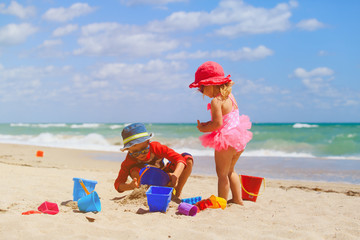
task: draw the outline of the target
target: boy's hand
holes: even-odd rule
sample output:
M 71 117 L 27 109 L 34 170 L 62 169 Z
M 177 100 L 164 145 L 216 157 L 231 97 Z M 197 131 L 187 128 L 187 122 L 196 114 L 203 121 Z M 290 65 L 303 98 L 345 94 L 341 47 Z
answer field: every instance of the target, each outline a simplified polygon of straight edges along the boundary
M 174 187 L 174 189 L 177 185 L 178 181 L 178 176 L 174 175 L 176 174 L 171 173 L 169 174 L 170 178 L 170 182 L 169 185 L 170 187 Z
M 130 184 L 130 185 L 132 189 L 139 188 L 139 184 L 137 178 L 133 178 L 131 183 Z

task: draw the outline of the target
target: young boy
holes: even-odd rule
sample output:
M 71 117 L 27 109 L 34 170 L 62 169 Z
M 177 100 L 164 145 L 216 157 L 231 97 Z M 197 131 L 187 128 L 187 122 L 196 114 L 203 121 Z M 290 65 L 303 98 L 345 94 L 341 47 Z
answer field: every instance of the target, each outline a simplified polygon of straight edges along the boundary
M 183 188 L 187 180 L 191 173 L 193 164 L 193 159 L 191 155 L 187 153 L 179 154 L 172 149 L 155 141 L 150 142 L 150 138 L 154 135 L 151 133 L 149 134 L 146 129 L 144 124 L 140 123 L 135 123 L 123 128 L 122 135 L 124 146 L 120 151 L 128 151 L 125 159 L 122 163 L 118 176 L 114 184 L 115 189 L 119 192 L 123 192 L 128 190 L 132 190 L 139 187 L 138 179 L 140 170 L 147 165 L 153 166 L 161 169 L 170 174 L 170 186 L 175 188 L 176 192 L 176 197 L 180 197 Z M 164 166 L 163 159 L 165 158 L 170 162 L 165 165 Z M 127 182 L 128 175 L 132 178 L 132 182 Z

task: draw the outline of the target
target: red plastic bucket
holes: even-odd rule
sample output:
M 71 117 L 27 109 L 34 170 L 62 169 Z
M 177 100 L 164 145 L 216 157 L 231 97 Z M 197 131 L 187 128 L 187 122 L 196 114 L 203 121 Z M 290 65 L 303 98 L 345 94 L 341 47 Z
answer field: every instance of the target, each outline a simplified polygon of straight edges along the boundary
M 44 155 L 43 151 L 40 151 L 40 150 L 36 152 L 36 156 L 39 157 L 43 157 L 43 153 Z
M 263 180 L 264 180 L 264 178 L 252 176 L 242 175 L 240 175 L 240 179 L 242 187 L 242 199 L 245 200 L 249 200 L 255 202 L 256 202 L 257 196 L 259 195 L 259 191 Z

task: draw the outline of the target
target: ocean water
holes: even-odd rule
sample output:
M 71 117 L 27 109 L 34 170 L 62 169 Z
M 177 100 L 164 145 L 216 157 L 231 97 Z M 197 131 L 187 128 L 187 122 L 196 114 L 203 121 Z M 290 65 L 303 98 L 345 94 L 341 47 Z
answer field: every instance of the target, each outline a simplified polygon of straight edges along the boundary
M 252 127 L 253 139 L 249 142 L 245 151 L 236 165 L 236 171 L 241 174 L 259 176 L 267 178 L 341 182 L 360 184 L 360 123 L 254 123 Z M 2 123 L 0 127 L 0 143 L 9 143 L 77 149 L 106 151 L 103 153 L 95 153 L 90 156 L 100 160 L 121 161 L 125 158 L 119 149 L 123 146 L 121 131 L 128 123 Z M 154 133 L 153 140 L 169 146 L 178 152 L 188 152 L 195 156 L 195 162 L 193 170 L 193 174 L 216 175 L 215 165 L 213 159 L 214 153 L 213 149 L 203 147 L 198 139 L 201 134 L 197 129 L 195 124 L 156 124 L 145 124 L 149 132 Z
M 253 133 L 253 138 L 248 144 L 243 156 L 262 157 L 295 157 L 341 159 L 360 160 L 360 123 L 258 123 L 254 123 L 251 130 Z M 113 152 L 118 152 L 123 144 L 121 136 L 122 129 L 128 124 L 122 123 L 4 123 L 0 125 L 0 142 L 5 143 L 11 143 L 68 148 L 91 150 L 99 150 Z M 165 144 L 179 152 L 189 152 L 197 156 L 213 156 L 213 150 L 202 146 L 198 138 L 202 134 L 197 129 L 195 124 L 189 124 L 146 124 L 148 131 L 154 133 L 153 140 Z

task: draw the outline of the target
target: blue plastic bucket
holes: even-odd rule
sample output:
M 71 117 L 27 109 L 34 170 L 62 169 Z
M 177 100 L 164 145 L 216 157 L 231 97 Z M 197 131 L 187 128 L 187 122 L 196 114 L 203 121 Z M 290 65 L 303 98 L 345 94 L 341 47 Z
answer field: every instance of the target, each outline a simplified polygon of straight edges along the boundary
M 101 203 L 99 198 L 97 192 L 93 191 L 95 192 L 90 193 L 90 194 L 83 197 L 78 200 L 78 207 L 80 211 L 85 212 L 100 212 L 101 210 Z
M 147 200 L 150 212 L 166 212 L 168 208 L 169 202 L 171 201 L 171 197 L 173 190 L 174 189 L 169 187 L 155 186 L 150 186 L 150 187 L 146 193 L 147 197 Z
M 169 176 L 167 173 L 160 169 L 155 167 L 151 167 L 147 166 L 147 167 L 142 168 L 139 173 L 141 177 L 140 182 L 141 185 L 148 185 L 163 186 L 167 186 L 170 180 Z
M 73 201 L 77 201 L 81 198 L 87 195 L 86 193 L 80 184 L 79 180 L 81 179 L 83 182 L 88 191 L 91 192 L 95 189 L 95 185 L 97 184 L 97 181 L 83 179 L 81 178 L 73 178 L 74 183 L 73 194 Z

